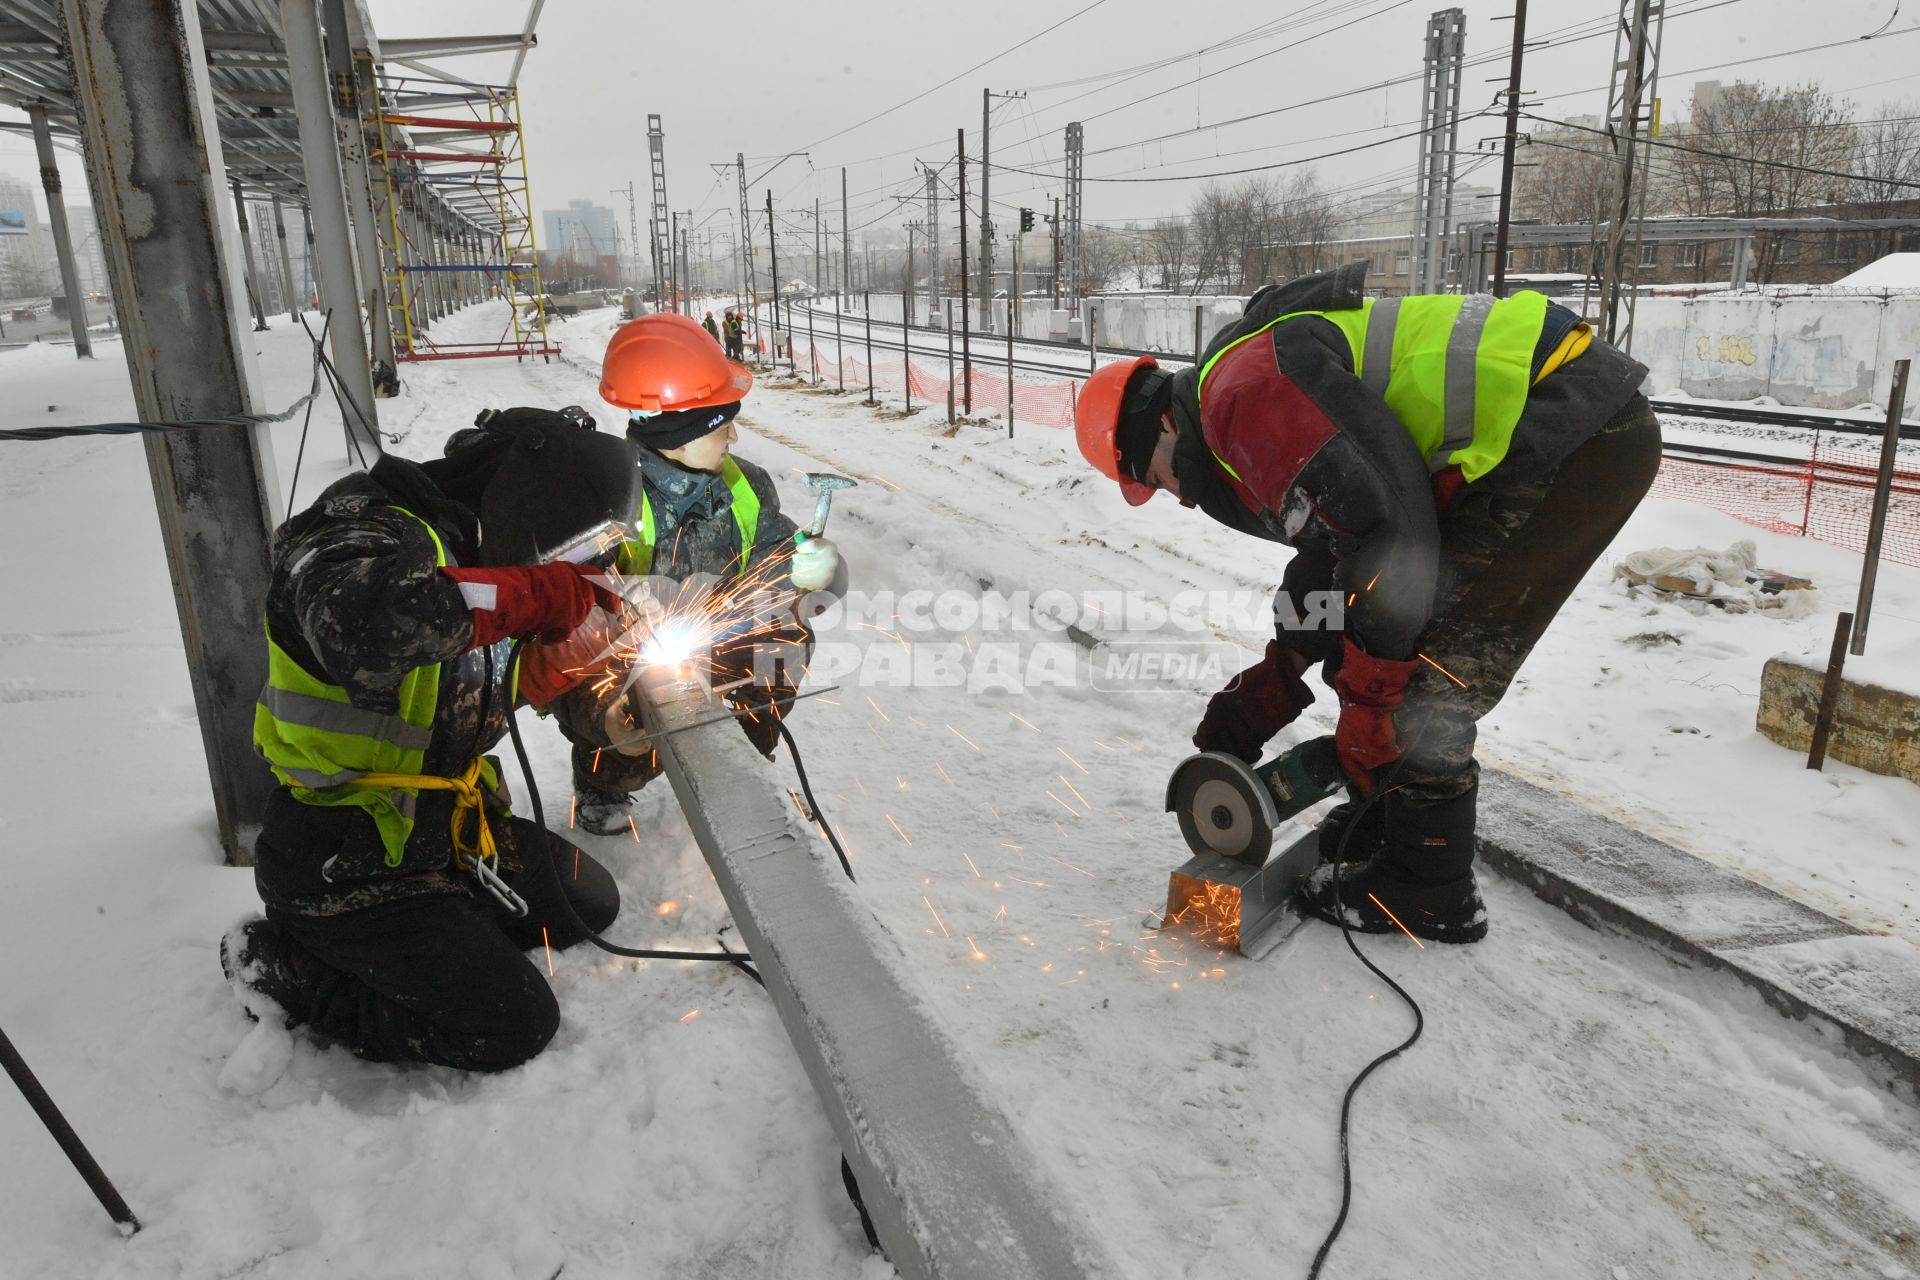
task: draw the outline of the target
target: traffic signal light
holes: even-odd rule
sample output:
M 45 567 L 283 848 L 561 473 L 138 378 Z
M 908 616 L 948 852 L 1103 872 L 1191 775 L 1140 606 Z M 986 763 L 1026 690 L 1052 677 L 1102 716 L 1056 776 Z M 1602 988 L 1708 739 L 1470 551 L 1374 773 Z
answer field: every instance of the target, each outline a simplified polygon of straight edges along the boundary
M 1020 229 L 1023 233 L 1033 230 L 1035 223 L 1034 210 L 1027 208 L 1020 208 Z

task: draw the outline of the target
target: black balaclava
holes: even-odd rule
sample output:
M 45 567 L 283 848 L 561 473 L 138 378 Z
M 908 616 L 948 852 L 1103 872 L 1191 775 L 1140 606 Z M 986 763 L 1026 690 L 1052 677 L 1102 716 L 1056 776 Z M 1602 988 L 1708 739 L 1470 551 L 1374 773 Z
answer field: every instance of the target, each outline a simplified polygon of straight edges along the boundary
M 1162 430 L 1162 419 L 1172 400 L 1171 374 L 1156 367 L 1143 367 L 1130 378 L 1122 398 L 1120 418 L 1116 433 L 1121 472 L 1137 481 L 1146 482 L 1147 471 Z
M 628 439 L 657 451 L 679 448 L 722 427 L 740 413 L 742 401 L 735 401 L 727 404 L 648 414 L 637 411 L 631 413 L 627 430 Z

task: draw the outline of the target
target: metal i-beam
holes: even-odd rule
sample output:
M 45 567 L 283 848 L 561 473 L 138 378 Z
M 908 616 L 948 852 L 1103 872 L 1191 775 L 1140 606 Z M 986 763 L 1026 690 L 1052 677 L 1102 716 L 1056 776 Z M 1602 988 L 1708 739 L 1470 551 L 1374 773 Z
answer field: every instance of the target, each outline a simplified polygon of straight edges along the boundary
M 333 361 L 350 407 L 343 425 L 350 441 L 355 438 L 355 418 L 363 427 L 361 434 L 378 449 L 378 434 L 368 350 L 364 335 L 339 144 L 323 49 L 316 0 L 279 0 L 289 59 L 289 78 L 298 106 L 298 126 L 324 310 L 330 312 L 329 339 Z
M 1438 293 L 1444 288 L 1446 247 L 1449 239 L 1458 134 L 1460 94 L 1464 52 L 1464 12 L 1457 8 L 1435 12 L 1430 18 L 1426 35 L 1423 90 L 1423 126 L 1420 134 L 1412 266 L 1409 277 L 1409 293 Z
M 648 114 L 648 128 L 652 197 L 650 224 L 656 299 L 662 310 L 667 305 L 671 271 L 672 244 L 664 162 L 664 138 L 661 117 L 657 114 Z
M 189 0 L 62 0 L 80 128 L 139 417 L 148 422 L 253 413 L 257 403 L 251 339 L 242 316 L 233 227 L 224 215 L 227 182 L 196 12 Z M 254 706 L 267 672 L 259 621 L 265 612 L 270 532 L 277 521 L 271 442 L 264 426 L 153 432 L 144 438 L 225 857 L 248 864 L 274 781 L 251 748 Z
M 1073 122 L 1066 126 L 1065 154 L 1066 158 L 1065 237 L 1066 280 L 1064 289 L 1070 314 L 1078 316 L 1080 310 L 1079 300 L 1086 291 L 1083 263 L 1082 197 L 1084 133 L 1081 123 Z
M 949 1034 L 932 1020 L 925 997 L 898 973 L 899 942 L 886 934 L 814 841 L 795 836 L 790 805 L 767 779 L 767 768 L 731 722 L 686 727 L 727 715 L 727 706 L 685 668 L 659 667 L 644 672 L 639 686 L 648 728 L 655 738 L 672 787 L 842 1147 L 889 1260 L 906 1280 L 1051 1280 L 1120 1274 L 1120 1268 L 1095 1238 L 1060 1212 L 1067 1198 L 1042 1179 L 1006 1116 L 992 1106 L 955 1062 Z
M 79 284 L 67 216 L 47 113 L 43 106 L 34 105 L 27 108 L 39 162 L 59 270 L 68 306 L 70 326 L 78 359 L 92 356 L 87 330 L 86 294 Z

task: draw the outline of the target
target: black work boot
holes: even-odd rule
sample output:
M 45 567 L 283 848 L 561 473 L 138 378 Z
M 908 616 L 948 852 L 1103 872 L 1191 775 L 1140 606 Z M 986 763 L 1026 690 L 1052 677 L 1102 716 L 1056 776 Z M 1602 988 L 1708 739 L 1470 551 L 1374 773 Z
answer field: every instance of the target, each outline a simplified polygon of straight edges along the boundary
M 629 812 L 632 801 L 632 794 L 621 791 L 609 791 L 576 782 L 575 823 L 579 828 L 603 836 L 629 833 L 631 829 Z
M 1325 863 L 1312 872 L 1300 893 L 1303 907 L 1321 918 L 1366 934 L 1406 931 L 1424 940 L 1454 943 L 1475 943 L 1486 936 L 1488 918 L 1472 872 L 1477 786 L 1457 797 L 1435 803 L 1421 803 L 1398 792 L 1385 798 L 1386 832 L 1384 848 L 1370 860 L 1356 864 L 1350 857 L 1337 868 Z
M 220 958 L 222 969 L 229 982 L 266 998 L 283 1010 L 288 1028 L 305 1021 L 310 997 L 308 985 L 301 970 L 300 955 L 275 924 L 263 917 L 253 917 L 231 928 L 221 939 Z M 258 1021 L 256 1009 L 250 1005 L 246 1011 L 249 1019 Z
M 1386 812 L 1384 799 L 1367 804 L 1367 798 L 1355 788 L 1349 787 L 1346 799 L 1329 811 L 1317 829 L 1319 836 L 1318 864 L 1325 865 L 1341 860 L 1346 867 L 1369 861 L 1384 848 L 1386 840 Z

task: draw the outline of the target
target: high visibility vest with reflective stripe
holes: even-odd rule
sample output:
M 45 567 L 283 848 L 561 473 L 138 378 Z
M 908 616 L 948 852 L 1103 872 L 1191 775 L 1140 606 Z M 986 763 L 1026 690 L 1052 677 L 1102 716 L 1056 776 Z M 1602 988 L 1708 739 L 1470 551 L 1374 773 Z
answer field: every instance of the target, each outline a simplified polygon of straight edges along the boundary
M 739 529 L 741 548 L 738 558 L 737 576 L 745 577 L 754 547 L 761 504 L 744 472 L 731 457 L 723 458 L 721 475 L 731 490 L 731 509 Z M 643 489 L 641 496 L 638 539 L 624 542 L 616 565 L 622 574 L 643 576 L 651 573 L 657 540 L 656 525 L 650 502 Z
M 254 747 L 299 802 L 318 805 L 354 805 L 367 811 L 379 831 L 388 867 L 398 867 L 415 821 L 419 791 L 411 788 L 361 788 L 344 785 L 367 773 L 421 773 L 434 725 L 440 682 L 440 663 L 428 664 L 408 672 L 398 688 L 396 713 L 372 711 L 353 706 L 346 691 L 311 674 L 269 637 L 268 681 L 257 703 L 254 722 Z M 429 523 L 408 510 L 394 507 L 426 527 L 435 544 L 437 566 L 448 563 L 443 542 Z M 482 779 L 490 789 L 500 782 L 489 761 L 483 768 Z
M 1470 483 L 1504 459 L 1529 392 L 1533 356 L 1544 327 L 1548 300 L 1538 292 L 1522 291 L 1502 300 L 1483 295 L 1437 295 L 1365 300 L 1359 309 L 1292 312 L 1225 348 L 1204 366 L 1199 379 L 1203 417 L 1206 377 L 1224 354 L 1276 325 L 1301 316 L 1319 316 L 1339 328 L 1349 343 L 1356 377 L 1379 394 L 1409 432 L 1433 473 L 1455 464 Z

